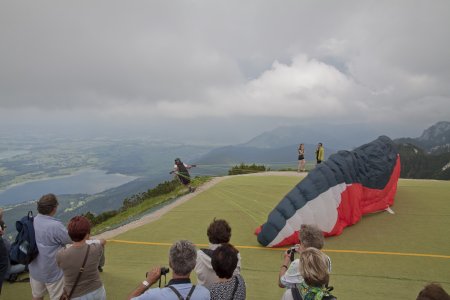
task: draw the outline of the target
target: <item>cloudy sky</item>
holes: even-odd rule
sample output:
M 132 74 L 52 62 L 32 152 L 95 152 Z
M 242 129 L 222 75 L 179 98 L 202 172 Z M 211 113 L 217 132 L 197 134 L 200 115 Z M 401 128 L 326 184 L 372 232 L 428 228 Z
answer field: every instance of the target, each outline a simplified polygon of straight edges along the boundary
M 63 132 L 132 133 L 154 136 L 230 142 L 240 142 L 281 125 L 328 126 L 347 124 L 377 128 L 395 136 L 419 136 L 423 129 L 441 120 L 450 121 L 450 1 L 282 1 L 278 0 L 232 1 L 30 1 L 3 0 L 0 4 L 0 127 L 4 130 L 58 130 Z

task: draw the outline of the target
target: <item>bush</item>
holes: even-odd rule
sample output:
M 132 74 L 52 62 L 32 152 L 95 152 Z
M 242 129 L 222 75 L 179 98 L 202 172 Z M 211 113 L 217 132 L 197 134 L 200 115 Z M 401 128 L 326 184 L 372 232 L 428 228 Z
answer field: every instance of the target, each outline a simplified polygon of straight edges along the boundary
M 240 165 L 234 166 L 228 171 L 228 175 L 251 174 L 250 173 L 266 172 L 266 167 L 263 165 L 255 165 L 257 164 L 248 165 L 241 163 Z

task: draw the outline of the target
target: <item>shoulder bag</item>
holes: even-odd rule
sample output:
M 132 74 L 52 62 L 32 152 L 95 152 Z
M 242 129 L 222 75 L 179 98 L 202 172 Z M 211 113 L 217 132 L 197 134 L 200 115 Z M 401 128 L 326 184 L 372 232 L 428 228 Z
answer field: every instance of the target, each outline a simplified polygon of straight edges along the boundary
M 75 282 L 69 294 L 68 295 L 65 289 L 63 290 L 63 294 L 61 295 L 60 300 L 70 300 L 75 289 L 78 283 L 82 273 L 84 272 L 84 267 L 86 263 L 88 256 L 90 248 L 90 246 L 89 244 L 85 255 L 84 260 L 77 277 Z

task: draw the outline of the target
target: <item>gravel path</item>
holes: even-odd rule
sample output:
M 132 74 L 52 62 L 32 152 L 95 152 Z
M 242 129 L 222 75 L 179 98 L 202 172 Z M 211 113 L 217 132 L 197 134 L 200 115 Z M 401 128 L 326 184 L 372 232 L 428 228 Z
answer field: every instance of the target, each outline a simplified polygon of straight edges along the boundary
M 98 235 L 91 237 L 93 239 L 110 239 L 116 236 L 129 230 L 134 229 L 143 225 L 154 221 L 158 219 L 172 209 L 187 201 L 191 199 L 195 196 L 210 188 L 220 182 L 230 177 L 231 176 L 223 176 L 221 177 L 215 177 L 211 180 L 204 184 L 198 187 L 195 192 L 187 194 L 179 198 L 174 202 L 146 215 L 139 219 L 109 231 L 107 231 Z M 271 171 L 267 172 L 264 172 L 240 175 L 237 176 L 295 176 L 302 177 L 307 175 L 307 173 L 289 172 L 282 172 Z

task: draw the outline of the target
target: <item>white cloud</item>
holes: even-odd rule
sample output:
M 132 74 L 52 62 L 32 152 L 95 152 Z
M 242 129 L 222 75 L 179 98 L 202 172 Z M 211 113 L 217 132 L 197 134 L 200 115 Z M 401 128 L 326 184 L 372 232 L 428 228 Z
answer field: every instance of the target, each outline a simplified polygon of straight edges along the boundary
M 450 115 L 450 61 L 447 56 L 450 51 L 450 3 L 446 1 L 372 1 L 313 2 L 309 1 L 229 1 L 221 3 L 205 1 L 159 1 L 126 3 L 118 1 L 72 2 L 49 1 L 37 3 L 3 2 L 0 6 L 0 121 L 7 119 L 31 117 L 34 110 L 36 119 L 45 114 L 78 115 L 80 119 L 91 118 L 106 124 L 119 118 L 131 120 L 197 118 L 201 117 L 236 118 L 245 126 L 255 117 L 265 117 L 275 120 L 294 118 L 311 121 L 392 123 L 406 128 L 413 119 L 423 128 Z

